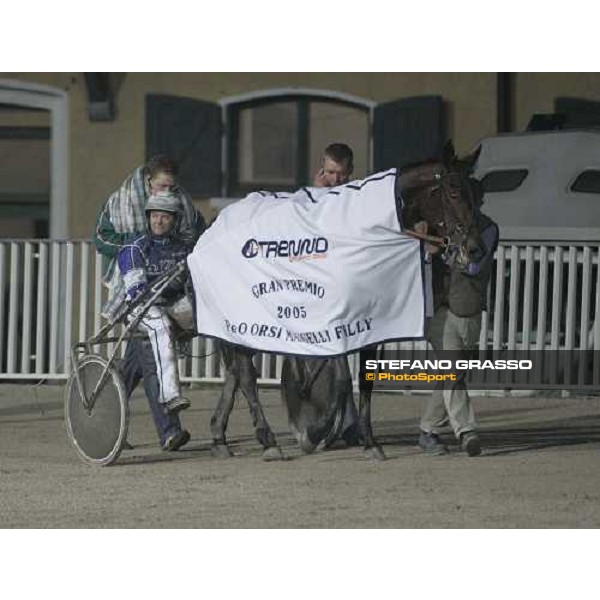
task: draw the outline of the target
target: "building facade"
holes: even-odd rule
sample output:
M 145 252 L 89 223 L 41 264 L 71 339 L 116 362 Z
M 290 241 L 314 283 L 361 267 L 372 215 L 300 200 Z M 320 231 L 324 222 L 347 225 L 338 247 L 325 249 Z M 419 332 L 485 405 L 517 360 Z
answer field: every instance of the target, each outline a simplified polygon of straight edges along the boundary
M 558 97 L 588 102 L 592 109 L 600 99 L 600 73 L 517 73 L 509 76 L 491 73 L 0 73 L 0 238 L 90 238 L 99 208 L 128 172 L 155 152 L 168 151 L 182 163 L 182 181 L 207 219 L 214 214 L 220 198 L 240 197 L 252 189 L 290 189 L 310 182 L 323 146 L 334 141 L 347 142 L 356 150 L 356 177 L 406 161 L 422 159 L 447 138 L 452 138 L 459 153 L 470 151 L 481 138 L 496 134 L 499 130 L 524 131 L 534 114 L 554 113 Z

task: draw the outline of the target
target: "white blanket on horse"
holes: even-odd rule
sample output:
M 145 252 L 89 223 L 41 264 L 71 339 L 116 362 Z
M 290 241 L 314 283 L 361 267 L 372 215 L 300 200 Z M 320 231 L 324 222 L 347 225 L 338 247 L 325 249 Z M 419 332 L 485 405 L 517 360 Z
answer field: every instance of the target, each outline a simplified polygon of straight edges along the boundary
M 342 354 L 389 339 L 421 338 L 424 333 L 424 279 L 419 241 L 401 234 L 394 197 L 395 169 L 328 190 L 304 188 L 293 194 L 255 193 L 224 209 L 215 221 L 199 239 L 188 261 L 195 292 L 198 333 L 262 351 L 315 356 Z

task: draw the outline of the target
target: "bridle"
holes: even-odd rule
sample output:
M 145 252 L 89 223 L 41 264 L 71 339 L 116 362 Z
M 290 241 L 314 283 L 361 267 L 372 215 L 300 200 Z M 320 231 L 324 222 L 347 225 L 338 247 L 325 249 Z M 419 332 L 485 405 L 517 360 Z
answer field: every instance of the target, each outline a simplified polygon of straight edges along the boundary
M 427 199 L 428 201 L 434 193 L 439 191 L 443 209 L 443 214 L 456 213 L 455 206 L 456 190 L 460 190 L 461 194 L 465 193 L 470 207 L 469 222 L 463 225 L 457 218 L 453 231 L 447 234 L 445 230 L 446 224 L 444 220 L 436 224 L 444 232 L 441 237 L 422 233 L 412 230 L 406 229 L 402 232 L 412 237 L 442 247 L 446 253 L 452 247 L 458 249 L 457 261 L 466 264 L 468 255 L 467 244 L 475 219 L 475 210 L 476 204 L 473 190 L 467 178 L 459 171 L 448 172 L 445 168 L 433 173 L 433 178 L 430 182 Z M 461 240 L 458 244 L 453 241 L 457 239 Z

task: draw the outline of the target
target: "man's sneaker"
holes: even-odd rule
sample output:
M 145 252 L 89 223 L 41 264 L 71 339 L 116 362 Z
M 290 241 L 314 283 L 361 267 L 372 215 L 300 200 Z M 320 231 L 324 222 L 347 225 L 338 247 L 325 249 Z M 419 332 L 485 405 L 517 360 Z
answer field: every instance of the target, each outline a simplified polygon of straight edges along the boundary
M 481 454 L 481 445 L 479 437 L 475 432 L 467 432 L 461 435 L 461 447 L 470 457 L 477 456 Z
M 178 396 L 171 399 L 164 403 L 164 408 L 167 414 L 173 414 L 177 413 L 182 410 L 189 408 L 191 404 L 189 400 L 182 397 Z
M 447 448 L 441 441 L 438 435 L 433 433 L 428 433 L 421 431 L 420 434 L 418 444 L 422 450 L 431 455 L 442 455 L 447 453 Z
M 187 443 L 190 439 L 190 433 L 186 430 L 181 430 L 169 436 L 162 445 L 162 451 L 175 451 L 179 449 Z

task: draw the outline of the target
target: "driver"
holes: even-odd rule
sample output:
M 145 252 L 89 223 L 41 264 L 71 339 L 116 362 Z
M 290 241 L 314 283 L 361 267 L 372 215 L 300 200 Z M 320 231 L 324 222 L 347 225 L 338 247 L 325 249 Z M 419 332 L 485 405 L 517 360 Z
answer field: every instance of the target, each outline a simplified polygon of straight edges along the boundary
M 118 255 L 118 266 L 124 278 L 127 302 L 132 303 L 159 277 L 163 275 L 185 259 L 194 246 L 179 235 L 182 214 L 181 199 L 176 195 L 167 191 L 154 193 L 148 200 L 145 207 L 147 233 L 121 248 Z M 182 330 L 192 329 L 194 324 L 192 304 L 185 292 L 185 276 L 175 279 L 163 293 L 156 304 L 150 307 L 138 326 L 148 334 L 155 359 L 160 390 L 159 402 L 167 414 L 176 413 L 190 406 L 190 401 L 181 395 L 176 354 L 171 336 L 173 319 Z

